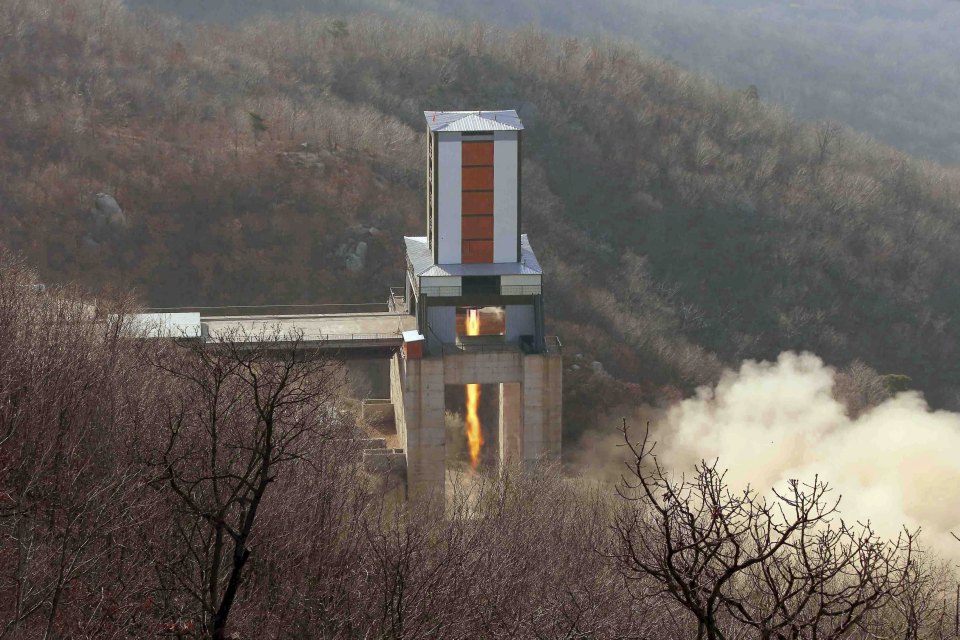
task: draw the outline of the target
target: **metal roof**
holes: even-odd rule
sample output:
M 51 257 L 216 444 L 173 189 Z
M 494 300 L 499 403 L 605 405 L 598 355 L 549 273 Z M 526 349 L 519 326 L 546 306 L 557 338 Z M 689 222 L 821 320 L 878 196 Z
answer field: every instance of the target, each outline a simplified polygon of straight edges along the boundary
M 515 110 L 503 110 L 501 111 L 425 111 L 424 114 L 429 128 L 433 131 L 469 132 L 490 131 L 518 131 L 523 129 L 523 125 Z
M 431 251 L 428 246 L 427 237 L 404 237 L 407 253 L 414 275 L 426 277 L 449 276 L 486 276 L 509 275 L 542 275 L 542 270 L 529 242 L 527 234 L 521 234 L 521 261 L 513 263 L 434 264 Z

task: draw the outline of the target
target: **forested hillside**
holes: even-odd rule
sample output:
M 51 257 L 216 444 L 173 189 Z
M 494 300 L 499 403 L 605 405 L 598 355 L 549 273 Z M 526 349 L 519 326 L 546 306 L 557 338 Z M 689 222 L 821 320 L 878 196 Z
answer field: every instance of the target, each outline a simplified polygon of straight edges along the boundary
M 786 2 L 775 0 L 521 0 L 236 0 L 127 0 L 129 5 L 170 11 L 187 19 L 231 23 L 271 14 L 292 15 L 299 11 L 345 15 L 365 10 L 395 16 L 423 14 L 496 24 L 513 28 L 531 23 L 563 35 L 615 37 L 637 44 L 651 54 L 667 57 L 693 71 L 706 73 L 728 86 L 743 89 L 755 87 L 763 100 L 785 106 L 802 119 L 814 120 L 826 118 L 842 122 L 915 155 L 955 164 L 960 163 L 960 124 L 954 114 L 960 95 L 960 3 L 941 0 L 863 0 Z
M 77 280 L 89 285 L 136 286 L 144 302 L 154 305 L 293 303 L 379 300 L 404 278 L 401 235 L 423 233 L 424 137 L 421 111 L 430 108 L 517 108 L 528 129 L 524 146 L 523 221 L 547 272 L 548 314 L 570 353 L 600 361 L 617 382 L 584 366 L 568 375 L 568 432 L 576 433 L 593 419 L 592 407 L 662 400 L 714 379 L 723 364 L 774 356 L 784 349 L 811 349 L 838 367 L 860 359 L 881 373 L 905 374 L 939 406 L 957 406 L 960 288 L 954 275 L 960 265 L 960 173 L 930 165 L 836 126 L 804 125 L 742 91 L 730 91 L 628 48 L 526 31 L 510 33 L 437 21 L 318 17 L 270 20 L 243 27 L 182 25 L 170 19 L 132 14 L 112 0 L 35 0 L 0 4 L 0 241 L 25 254 L 48 281 Z M 358 266 L 357 245 L 368 246 Z

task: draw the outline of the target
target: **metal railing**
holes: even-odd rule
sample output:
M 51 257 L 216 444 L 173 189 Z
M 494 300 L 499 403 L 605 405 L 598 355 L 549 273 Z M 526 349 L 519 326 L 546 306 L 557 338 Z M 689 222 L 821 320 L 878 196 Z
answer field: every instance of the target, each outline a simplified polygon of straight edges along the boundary
M 458 286 L 429 286 L 423 285 L 421 289 L 422 294 L 435 297 L 460 297 L 462 294 L 462 287 Z
M 508 296 L 518 296 L 537 295 L 541 294 L 542 288 L 540 285 L 501 285 L 501 295 Z
M 389 311 L 400 313 L 408 313 L 408 308 L 406 302 L 405 289 L 394 287 L 390 287 L 390 296 L 388 302 Z
M 328 344 L 357 343 L 359 347 L 360 343 L 381 342 L 393 344 L 402 342 L 402 336 L 399 332 L 391 333 L 359 333 L 337 334 L 307 333 L 294 330 L 283 334 L 237 331 L 227 329 L 213 332 L 205 335 L 208 341 L 215 341 L 240 343 L 255 342 L 274 342 L 281 343 L 297 341 L 302 342 L 316 342 Z
M 561 355 L 562 353 L 562 343 L 559 337 L 554 335 L 555 336 L 545 336 L 545 348 L 547 353 Z
M 155 313 L 200 312 L 205 317 L 257 316 L 280 315 L 317 315 L 341 313 L 369 313 L 390 312 L 389 303 L 378 302 L 374 303 L 341 303 L 319 304 L 265 305 L 200 306 L 153 308 L 143 309 L 144 313 Z
M 155 307 L 144 309 L 142 313 L 180 313 L 199 312 L 205 318 L 215 318 L 241 316 L 292 316 L 321 315 L 347 313 L 407 313 L 406 299 L 401 288 L 391 286 L 389 299 L 385 302 L 359 302 L 307 304 L 264 304 L 228 305 L 219 306 Z
M 516 341 L 488 342 L 464 341 L 459 341 L 453 344 L 443 344 L 442 346 L 444 355 L 453 355 L 467 353 L 472 354 L 520 352 L 520 343 Z
M 431 286 L 423 283 L 418 293 L 434 297 L 459 297 L 463 295 L 463 286 Z M 540 295 L 542 292 L 542 287 L 538 285 L 501 285 L 499 289 L 500 295 L 509 296 L 525 296 Z

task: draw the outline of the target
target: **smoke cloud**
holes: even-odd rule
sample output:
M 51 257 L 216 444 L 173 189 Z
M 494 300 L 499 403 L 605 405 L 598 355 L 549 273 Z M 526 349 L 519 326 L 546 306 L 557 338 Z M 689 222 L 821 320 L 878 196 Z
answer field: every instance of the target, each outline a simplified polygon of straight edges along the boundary
M 960 529 L 960 414 L 931 410 L 920 393 L 904 392 L 853 419 L 833 394 L 836 371 L 811 354 L 782 353 L 775 363 L 746 361 L 738 371 L 727 371 L 715 388 L 701 388 L 694 397 L 675 405 L 659 420 L 655 430 L 661 462 L 675 471 L 687 470 L 700 460 L 719 458 L 719 467 L 729 469 L 728 478 L 733 487 L 751 486 L 760 491 L 784 486 L 789 478 L 810 481 L 817 474 L 842 496 L 841 513 L 845 520 L 870 521 L 881 535 L 896 536 L 901 527 L 922 527 L 925 544 L 951 559 L 960 560 L 960 544 L 949 533 Z

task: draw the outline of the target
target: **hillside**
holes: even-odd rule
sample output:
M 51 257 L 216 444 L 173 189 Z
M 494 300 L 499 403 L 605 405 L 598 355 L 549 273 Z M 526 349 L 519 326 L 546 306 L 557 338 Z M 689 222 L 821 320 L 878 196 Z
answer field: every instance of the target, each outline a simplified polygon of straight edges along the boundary
M 426 19 L 388 20 L 373 16 L 264 21 L 243 27 L 181 25 L 171 19 L 132 14 L 112 0 L 40 0 L 0 5 L 0 191 L 0 241 L 25 254 L 47 280 L 135 288 L 149 305 L 304 303 L 379 300 L 404 278 L 400 236 L 423 232 L 423 108 L 518 108 L 528 129 L 524 147 L 523 222 L 548 273 L 548 315 L 572 359 L 599 360 L 618 382 L 584 368 L 567 374 L 568 434 L 592 425 L 600 408 L 674 398 L 745 358 L 771 358 L 784 349 L 811 349 L 837 367 L 861 360 L 881 373 L 905 374 L 939 406 L 958 406 L 958 287 L 960 176 L 834 126 L 801 124 L 744 92 L 729 91 L 627 47 L 554 38 L 532 30 L 513 34 Z M 344 257 L 362 241 L 369 246 L 363 268 L 351 272 Z
M 784 106 L 803 120 L 838 120 L 912 154 L 953 164 L 960 163 L 960 127 L 955 116 L 955 106 L 960 100 L 960 39 L 960 3 L 937 0 L 867 0 L 785 2 L 765 0 L 497 0 L 478 2 L 467 0 L 207 0 L 201 3 L 177 0 L 128 0 L 129 5 L 173 12 L 186 19 L 231 23 L 271 14 L 290 15 L 300 11 L 345 15 L 366 10 L 393 16 L 430 15 L 509 26 L 533 24 L 562 35 L 614 37 L 633 43 L 650 53 L 677 61 L 686 69 L 710 75 L 727 86 L 743 89 L 754 86 L 763 100 Z

